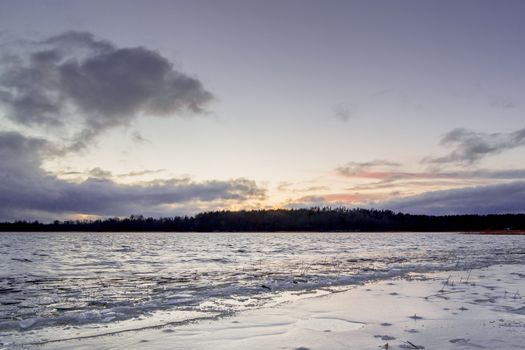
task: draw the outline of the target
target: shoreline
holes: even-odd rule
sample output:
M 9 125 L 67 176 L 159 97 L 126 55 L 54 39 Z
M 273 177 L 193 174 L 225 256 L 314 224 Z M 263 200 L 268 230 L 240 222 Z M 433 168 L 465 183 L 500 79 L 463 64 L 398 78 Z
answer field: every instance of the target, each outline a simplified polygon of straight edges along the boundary
M 479 231 L 470 231 L 460 232 L 464 234 L 475 235 L 525 235 L 525 230 L 483 230 Z
M 224 230 L 202 231 L 188 230 L 190 231 L 164 230 L 72 230 L 4 230 L 0 228 L 0 233 L 52 233 L 56 234 L 69 233 L 79 234 L 88 233 L 206 233 L 256 233 L 260 234 L 269 233 L 451 233 L 458 234 L 481 235 L 525 235 L 525 230 L 521 229 L 495 229 L 467 230 L 463 229 L 459 230 L 261 230 Z
M 308 350 L 321 349 L 469 349 L 473 348 L 504 349 L 522 348 L 521 344 L 525 343 L 525 302 L 520 293 L 525 293 L 525 276 L 522 265 L 498 265 L 480 269 L 431 273 L 414 273 L 402 279 L 396 278 L 354 286 L 346 290 L 282 303 L 275 306 L 245 311 L 231 316 L 209 321 L 194 322 L 179 326 L 170 326 L 88 339 L 64 341 L 41 345 L 42 349 L 139 349 L 249 349 L 253 350 L 274 349 Z

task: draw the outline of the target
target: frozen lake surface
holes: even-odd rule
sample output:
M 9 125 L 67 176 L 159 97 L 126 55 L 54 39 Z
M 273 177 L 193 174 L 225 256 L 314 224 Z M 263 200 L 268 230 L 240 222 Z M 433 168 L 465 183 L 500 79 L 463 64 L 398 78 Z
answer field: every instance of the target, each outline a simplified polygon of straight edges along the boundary
M 175 325 L 198 319 L 208 319 L 287 300 L 292 296 L 299 298 L 302 293 L 329 293 L 335 287 L 403 276 L 416 272 L 467 270 L 499 264 L 525 264 L 525 236 L 485 236 L 450 233 L 0 233 L 0 341 L 7 345 L 41 343 L 65 338 L 86 337 L 169 324 Z

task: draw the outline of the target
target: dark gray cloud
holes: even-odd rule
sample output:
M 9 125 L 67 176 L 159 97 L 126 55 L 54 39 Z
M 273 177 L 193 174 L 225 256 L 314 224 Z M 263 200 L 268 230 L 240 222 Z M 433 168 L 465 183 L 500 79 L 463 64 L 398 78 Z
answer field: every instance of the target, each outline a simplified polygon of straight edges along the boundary
M 525 169 L 508 169 L 496 170 L 483 169 L 479 170 L 460 172 L 455 173 L 457 178 L 469 178 L 492 179 L 525 179 Z
M 484 133 L 476 132 L 462 128 L 457 128 L 446 134 L 441 140 L 441 144 L 452 148 L 451 152 L 445 156 L 433 158 L 427 157 L 422 161 L 435 164 L 445 164 L 449 163 L 464 164 L 468 165 L 476 162 L 487 156 L 501 153 L 501 152 L 523 146 L 525 146 L 525 128 L 509 133 Z
M 7 117 L 16 123 L 31 127 L 40 126 L 51 128 L 72 128 L 77 131 L 71 149 L 78 149 L 83 147 L 101 132 L 114 127 L 128 125 L 139 115 L 166 116 L 182 113 L 202 113 L 213 99 L 212 95 L 197 78 L 189 76 L 175 69 L 170 61 L 156 52 L 143 47 L 120 48 L 107 41 L 98 39 L 89 33 L 72 31 L 38 42 L 33 42 L 4 55 L 0 69 L 0 101 L 7 109 Z
M 95 167 L 97 168 L 90 169 L 88 172 L 88 173 L 91 177 L 98 178 L 110 178 L 112 177 L 112 173 L 111 172 L 100 168 L 101 167 Z
M 36 217 L 53 218 L 64 214 L 68 215 L 80 213 L 107 216 L 141 213 L 152 215 L 169 215 L 174 214 L 168 206 L 174 204 L 216 203 L 224 204 L 264 198 L 266 192 L 257 186 L 255 182 L 247 179 L 235 179 L 228 181 L 215 181 L 195 182 L 188 178 L 150 181 L 136 185 L 119 184 L 103 177 L 111 175 L 107 172 L 97 168 L 91 170 L 99 178 L 91 178 L 79 183 L 66 181 L 44 171 L 41 167 L 41 160 L 52 147 L 46 140 L 30 138 L 14 132 L 0 132 L 0 220 L 9 220 Z
M 458 189 L 428 192 L 420 195 L 387 201 L 379 203 L 373 203 L 372 206 L 402 212 L 417 214 L 433 214 L 437 215 L 458 214 L 486 214 L 509 213 L 525 213 L 525 182 L 519 181 L 510 183 L 494 185 L 471 187 Z

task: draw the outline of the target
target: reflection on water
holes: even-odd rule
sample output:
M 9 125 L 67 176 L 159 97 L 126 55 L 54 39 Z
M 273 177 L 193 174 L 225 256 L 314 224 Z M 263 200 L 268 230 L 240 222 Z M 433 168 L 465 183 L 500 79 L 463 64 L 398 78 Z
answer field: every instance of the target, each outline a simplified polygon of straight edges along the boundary
M 159 310 L 177 310 L 211 314 L 260 306 L 278 296 L 275 292 L 313 289 L 321 287 L 358 283 L 369 280 L 398 276 L 411 272 L 450 269 L 464 269 L 501 263 L 525 263 L 525 237 L 464 235 L 443 233 L 0 233 L 0 332 L 21 331 L 56 326 L 66 327 L 89 324 L 112 323 L 133 318 L 144 318 Z

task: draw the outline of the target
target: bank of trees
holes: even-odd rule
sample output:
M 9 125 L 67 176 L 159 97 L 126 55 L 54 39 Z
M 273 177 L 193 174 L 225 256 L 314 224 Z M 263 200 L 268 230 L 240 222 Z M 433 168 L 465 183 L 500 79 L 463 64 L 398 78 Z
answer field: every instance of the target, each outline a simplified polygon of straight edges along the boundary
M 176 231 L 227 231 L 240 232 L 253 231 L 257 232 L 272 231 L 426 231 L 467 231 L 500 230 L 512 229 L 517 230 L 525 230 L 525 214 L 471 215 L 434 216 L 397 213 L 387 210 L 355 209 L 341 208 L 311 208 L 309 209 L 290 209 L 235 211 L 218 211 L 201 213 L 193 216 L 155 218 L 133 215 L 127 218 L 112 218 L 97 220 L 81 220 L 56 221 L 52 223 L 29 222 L 23 221 L 0 223 L 0 231 Z

